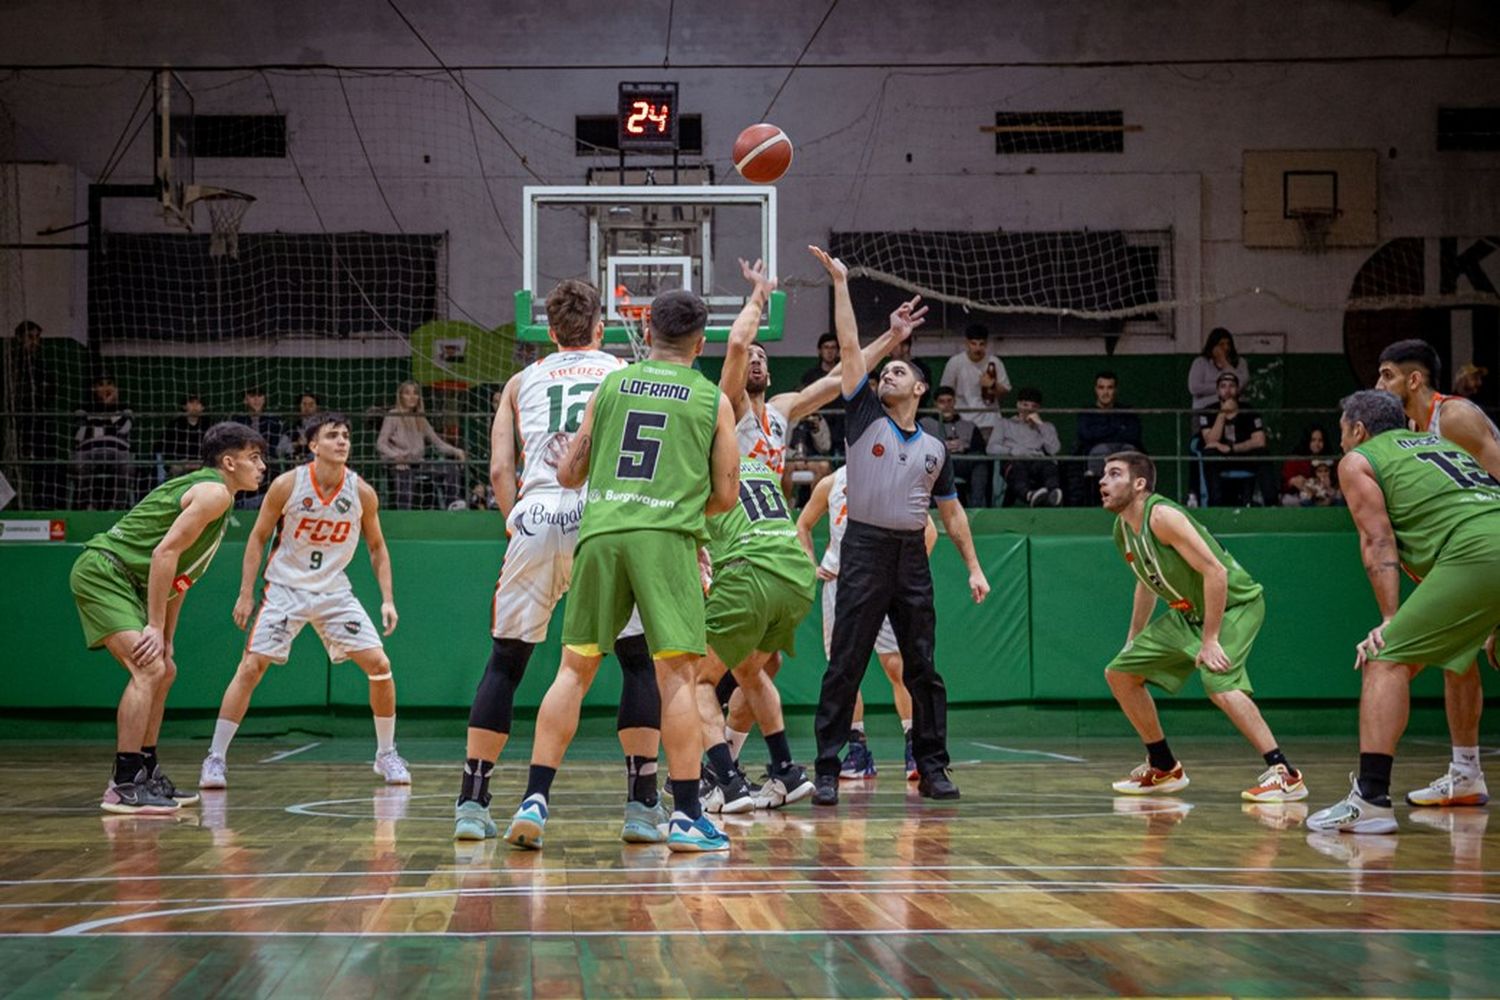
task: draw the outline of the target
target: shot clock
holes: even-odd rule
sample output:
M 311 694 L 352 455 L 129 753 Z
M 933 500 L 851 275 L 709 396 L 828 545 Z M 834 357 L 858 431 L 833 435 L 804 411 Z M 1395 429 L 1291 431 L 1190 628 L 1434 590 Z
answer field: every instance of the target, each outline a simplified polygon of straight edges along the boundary
M 617 121 L 618 148 L 622 151 L 675 151 L 679 144 L 678 84 L 674 82 L 648 83 L 631 83 L 621 82 L 619 86 Z

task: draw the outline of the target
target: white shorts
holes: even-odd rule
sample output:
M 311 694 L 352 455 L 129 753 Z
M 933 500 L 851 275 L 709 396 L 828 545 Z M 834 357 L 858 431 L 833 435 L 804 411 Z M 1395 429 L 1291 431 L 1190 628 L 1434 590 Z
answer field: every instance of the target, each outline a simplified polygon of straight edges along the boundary
M 326 593 L 294 589 L 277 583 L 269 583 L 251 628 L 247 646 L 248 652 L 266 656 L 279 664 L 287 661 L 292 643 L 305 624 L 313 624 L 332 662 L 348 660 L 352 653 L 383 646 L 377 627 L 350 589 Z
M 822 606 L 823 612 L 823 635 L 825 651 L 825 659 L 831 659 L 831 641 L 833 632 L 837 579 L 823 582 Z M 882 621 L 875 643 L 875 652 L 879 655 L 886 655 L 899 652 L 899 647 L 889 617 Z
M 570 587 L 574 553 L 583 509 L 582 493 L 574 491 L 536 493 L 517 502 L 507 523 L 508 544 L 493 598 L 491 632 L 494 638 L 518 639 L 535 645 L 544 642 L 556 606 Z M 619 636 L 624 637 L 640 635 L 645 631 L 636 608 Z

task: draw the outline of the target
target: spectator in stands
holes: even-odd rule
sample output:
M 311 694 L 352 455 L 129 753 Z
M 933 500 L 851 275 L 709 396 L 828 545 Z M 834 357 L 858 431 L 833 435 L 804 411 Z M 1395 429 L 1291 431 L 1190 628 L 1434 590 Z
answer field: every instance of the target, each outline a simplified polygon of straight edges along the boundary
M 800 422 L 791 432 L 788 442 L 788 450 L 801 455 L 841 455 L 843 450 L 843 400 L 836 396 L 834 400 Z M 803 388 L 826 376 L 839 362 L 840 350 L 836 334 L 829 332 L 820 336 L 817 343 L 818 359 L 799 379 L 799 388 Z M 820 479 L 831 471 L 831 467 L 824 461 L 814 471 L 815 479 Z
M 985 442 L 974 423 L 958 412 L 956 394 L 953 388 L 945 385 L 937 388 L 934 401 L 938 413 L 936 417 L 923 417 L 920 422 L 925 431 L 944 440 L 949 454 L 954 457 L 953 467 L 956 484 L 963 497 L 964 506 L 970 508 L 985 506 L 988 500 L 991 461 L 983 460 L 964 460 L 957 457 L 967 455 L 976 456 L 985 454 Z
M 959 412 L 975 424 L 986 441 L 990 442 L 994 430 L 1000 423 L 999 403 L 1012 389 L 1005 366 L 989 349 L 989 330 L 982 324 L 971 324 L 965 331 L 965 350 L 950 358 L 945 365 L 940 383 L 954 388 Z
M 119 390 L 113 375 L 101 374 L 93 380 L 91 401 L 77 413 L 79 421 L 74 437 L 75 506 L 85 509 L 115 510 L 128 508 L 133 502 L 131 454 L 131 436 L 134 420 L 133 412 L 121 403 Z
M 285 425 L 279 417 L 265 412 L 267 399 L 265 388 L 258 385 L 251 385 L 245 389 L 243 396 L 245 412 L 231 418 L 236 422 L 252 428 L 267 442 L 268 454 L 264 455 L 267 471 L 260 488 L 255 492 L 238 494 L 235 501 L 236 506 L 243 509 L 258 509 L 269 484 L 282 469 L 276 459 L 286 460 L 292 453 L 292 441 L 286 432 Z
M 419 383 L 408 380 L 399 385 L 395 405 L 383 421 L 377 440 L 377 451 L 384 460 L 391 463 L 393 501 L 391 506 L 396 509 L 412 509 L 417 484 L 424 479 L 429 483 L 438 509 L 445 509 L 459 498 L 457 467 L 447 462 L 427 462 L 426 457 L 429 445 L 447 458 L 462 461 L 466 456 L 465 452 L 444 440 L 427 420 Z
M 1265 463 L 1254 461 L 1254 456 L 1264 456 L 1268 450 L 1266 429 L 1260 413 L 1239 406 L 1240 385 L 1238 376 L 1232 371 L 1221 371 L 1217 379 L 1217 402 L 1199 414 L 1198 421 L 1203 454 L 1209 458 L 1204 470 L 1207 482 L 1209 506 L 1248 506 L 1252 501 Z M 1234 461 L 1213 461 L 1218 456 L 1235 456 Z
M 1041 417 L 1042 393 L 1035 387 L 1023 387 L 1017 394 L 1017 415 L 1001 420 L 987 443 L 987 452 L 1006 461 L 1003 475 L 1012 503 L 1024 502 L 1032 506 L 1060 506 L 1062 501 L 1058 464 L 1055 458 L 1061 448 L 1056 426 Z
M 63 507 L 66 500 L 62 468 L 57 463 L 61 455 L 56 421 L 49 415 L 57 406 L 56 383 L 46 363 L 42 340 L 43 328 L 34 321 L 24 320 L 14 328 L 14 340 L 6 344 L 4 382 L 11 390 L 5 403 L 16 415 L 17 455 L 24 463 L 16 480 L 22 509 L 49 510 Z
M 296 419 L 296 427 L 292 434 L 291 457 L 295 463 L 311 461 L 312 456 L 308 446 L 308 428 L 313 418 L 321 409 L 321 400 L 313 391 L 304 390 L 298 397 L 298 413 Z
M 1098 483 L 1107 456 L 1115 452 L 1128 451 L 1144 452 L 1140 419 L 1137 415 L 1120 409 L 1117 396 L 1118 380 L 1114 371 L 1100 371 L 1094 379 L 1095 409 L 1078 414 L 1074 454 L 1087 457 L 1087 462 L 1070 463 L 1066 471 L 1071 503 L 1082 506 L 1098 506 Z
M 1194 410 L 1204 410 L 1219 403 L 1218 379 L 1221 374 L 1228 372 L 1235 374 L 1241 391 L 1249 385 L 1249 373 L 1246 361 L 1237 351 L 1232 333 L 1224 327 L 1217 327 L 1211 331 L 1199 356 L 1193 361 L 1189 371 L 1188 386 Z
M 1471 361 L 1459 367 L 1454 376 L 1453 383 L 1453 394 L 1473 400 L 1477 400 L 1482 393 L 1484 380 L 1488 373 L 1488 369 Z
M 1306 430 L 1294 456 L 1283 463 L 1281 471 L 1281 503 L 1286 506 L 1302 506 L 1302 489 L 1314 476 L 1313 461 L 1321 459 L 1326 461 L 1328 436 L 1323 426 L 1313 425 Z
M 202 467 L 201 451 L 204 433 L 210 423 L 205 418 L 205 408 L 200 395 L 196 393 L 188 393 L 184 399 L 181 414 L 174 418 L 165 428 L 158 450 L 159 461 L 162 467 L 160 478 L 165 479 L 178 476 Z
M 1314 474 L 1305 481 L 1299 492 L 1301 506 L 1342 506 L 1345 502 L 1337 484 L 1334 466 L 1330 459 L 1318 459 L 1310 463 Z

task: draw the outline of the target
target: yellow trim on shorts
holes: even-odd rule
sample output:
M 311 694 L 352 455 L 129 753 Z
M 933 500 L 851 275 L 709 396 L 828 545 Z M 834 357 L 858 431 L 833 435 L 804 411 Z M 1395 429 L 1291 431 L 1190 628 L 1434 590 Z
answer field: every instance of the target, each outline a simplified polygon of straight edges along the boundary
M 594 643 L 589 643 L 587 644 L 564 644 L 564 648 L 581 656 L 590 657 L 600 657 L 603 655 L 600 644 Z
M 662 660 L 688 656 L 697 657 L 701 658 L 704 654 L 690 651 L 669 649 L 655 652 L 652 655 L 653 660 Z

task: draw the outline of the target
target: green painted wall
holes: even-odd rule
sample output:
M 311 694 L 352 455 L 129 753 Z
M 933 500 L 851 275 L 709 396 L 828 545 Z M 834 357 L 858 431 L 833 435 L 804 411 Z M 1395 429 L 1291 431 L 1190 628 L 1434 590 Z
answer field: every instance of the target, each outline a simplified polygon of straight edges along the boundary
M 939 594 L 938 662 L 954 702 L 1055 701 L 1108 698 L 1100 670 L 1124 641 L 1133 584 L 1108 538 L 1109 516 L 1101 511 L 1001 511 L 975 514 L 976 544 L 995 592 L 982 608 L 969 602 L 961 561 L 947 541 L 941 539 L 933 563 Z M 1259 695 L 1279 699 L 1343 699 L 1359 694 L 1352 649 L 1376 617 L 1346 511 L 1209 510 L 1201 516 L 1267 589 L 1268 621 L 1249 667 Z M 489 606 L 503 551 L 498 514 L 431 514 L 391 512 L 383 516 L 395 567 L 400 626 L 388 642 L 402 706 L 464 708 L 469 702 L 489 650 Z M 7 638 L 6 664 L 0 670 L 0 709 L 114 706 L 125 675 L 104 653 L 85 652 L 66 579 L 80 542 L 112 522 L 111 515 L 78 514 L 69 517 L 67 543 L 0 544 L 0 627 Z M 180 673 L 169 704 L 175 709 L 213 709 L 232 674 L 245 640 L 230 619 L 249 519 L 240 515 L 211 570 L 189 595 L 175 650 Z M 258 708 L 364 704 L 366 683 L 352 665 L 329 665 L 315 636 L 303 634 L 288 665 L 273 668 L 256 697 Z M 788 705 L 814 705 L 823 669 L 820 610 L 816 607 L 798 633 L 798 653 L 785 664 L 780 683 Z M 547 642 L 538 648 L 516 703 L 526 709 L 539 704 L 558 656 L 559 614 Z M 618 694 L 618 673 L 606 663 L 588 703 L 609 706 Z M 360 556 L 351 573 L 360 597 L 374 608 L 377 594 L 367 561 Z M 865 692 L 872 704 L 888 704 L 890 691 L 876 666 L 866 677 Z M 1434 674 L 1418 680 L 1418 694 L 1440 696 L 1442 680 Z

